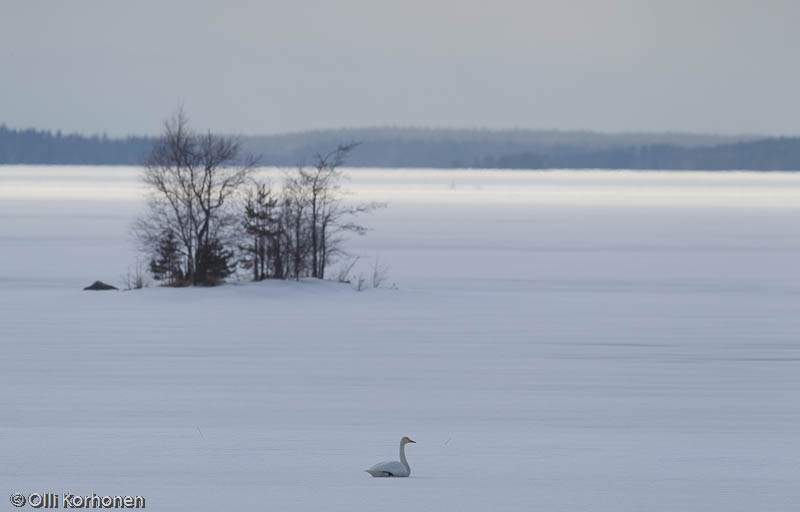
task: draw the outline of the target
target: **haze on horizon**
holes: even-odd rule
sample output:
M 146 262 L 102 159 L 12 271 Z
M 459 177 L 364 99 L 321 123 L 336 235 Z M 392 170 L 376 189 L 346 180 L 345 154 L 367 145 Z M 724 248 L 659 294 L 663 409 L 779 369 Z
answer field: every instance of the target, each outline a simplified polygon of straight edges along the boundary
M 228 133 L 263 134 L 332 128 L 388 125 L 459 128 L 592 130 L 605 132 L 668 131 L 727 134 L 800 135 L 800 68 L 795 65 L 800 33 L 792 27 L 800 15 L 800 3 L 789 0 L 677 0 L 669 2 L 626 0 L 548 2 L 543 0 L 452 1 L 422 0 L 379 2 L 359 0 L 284 2 L 205 1 L 133 2 L 86 0 L 63 2 L 0 0 L 4 11 L 0 21 L 0 122 L 12 127 L 100 133 L 116 136 L 159 133 L 162 122 L 182 101 L 196 127 Z

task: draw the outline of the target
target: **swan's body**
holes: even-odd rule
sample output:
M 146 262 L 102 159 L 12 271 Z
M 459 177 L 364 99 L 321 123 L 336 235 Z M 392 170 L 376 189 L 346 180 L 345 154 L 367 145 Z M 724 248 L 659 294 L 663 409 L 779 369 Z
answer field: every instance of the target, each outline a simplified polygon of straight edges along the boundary
M 377 464 L 366 470 L 364 470 L 374 477 L 408 477 L 410 474 L 410 469 L 405 466 L 399 461 L 385 461 Z
M 403 437 L 400 442 L 400 461 L 390 461 L 378 463 L 365 471 L 374 477 L 406 477 L 410 476 L 411 470 L 405 455 L 404 447 L 408 443 L 414 443 L 416 442 L 407 437 Z

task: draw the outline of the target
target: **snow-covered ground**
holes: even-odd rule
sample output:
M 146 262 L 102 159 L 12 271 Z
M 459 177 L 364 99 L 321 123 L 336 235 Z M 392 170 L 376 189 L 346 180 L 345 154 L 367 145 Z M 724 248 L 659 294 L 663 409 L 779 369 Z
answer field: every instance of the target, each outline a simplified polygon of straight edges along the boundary
M 738 511 L 795 510 L 800 498 L 800 174 L 353 170 L 351 187 L 357 199 L 387 201 L 390 206 L 365 219 L 373 231 L 349 244 L 367 273 L 374 257 L 389 267 L 389 288 L 356 292 L 345 285 L 315 281 L 228 285 L 213 289 L 150 289 L 128 292 L 84 292 L 79 289 L 98 278 L 116 284 L 136 258 L 126 230 L 141 205 L 135 168 L 3 167 L 0 174 L 0 492 L 144 495 L 151 511 L 280 510 L 437 510 Z M 378 461 L 395 458 L 403 434 L 418 441 L 406 449 L 413 473 L 410 479 L 371 479 L 363 470 Z

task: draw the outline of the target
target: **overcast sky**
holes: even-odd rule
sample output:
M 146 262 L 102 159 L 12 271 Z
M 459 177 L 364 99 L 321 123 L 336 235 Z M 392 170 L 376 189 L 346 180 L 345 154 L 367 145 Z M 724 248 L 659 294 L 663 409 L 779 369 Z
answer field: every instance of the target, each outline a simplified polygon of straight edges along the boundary
M 334 0 L 226 1 L 0 0 L 0 123 L 14 128 L 34 128 L 118 135 L 159 133 L 162 122 L 182 101 L 195 128 L 242 134 L 275 133 L 332 127 L 395 126 L 482 128 L 586 129 L 604 131 L 684 131 L 731 134 L 742 133 L 800 135 L 800 0 Z

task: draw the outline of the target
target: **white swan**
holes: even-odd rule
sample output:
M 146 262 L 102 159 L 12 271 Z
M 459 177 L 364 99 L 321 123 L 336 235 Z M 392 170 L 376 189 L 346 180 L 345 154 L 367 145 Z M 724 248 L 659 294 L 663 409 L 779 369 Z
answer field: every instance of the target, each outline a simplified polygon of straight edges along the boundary
M 416 443 L 408 437 L 403 437 L 400 442 L 400 447 L 399 451 L 400 455 L 400 461 L 391 461 L 378 463 L 366 470 L 372 477 L 406 477 L 410 476 L 411 470 L 405 455 L 404 446 L 409 443 Z

